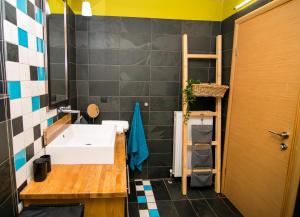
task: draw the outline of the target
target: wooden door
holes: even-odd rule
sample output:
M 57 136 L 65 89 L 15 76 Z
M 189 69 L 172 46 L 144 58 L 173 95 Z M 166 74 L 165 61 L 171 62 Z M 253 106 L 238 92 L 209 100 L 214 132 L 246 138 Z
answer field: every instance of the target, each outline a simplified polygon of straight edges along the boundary
M 283 212 L 287 189 L 291 155 L 296 145 L 295 139 L 297 127 L 298 106 L 300 90 L 300 0 L 291 1 L 276 1 L 236 21 L 232 70 L 231 86 L 225 143 L 223 192 L 236 207 L 247 217 L 275 217 L 284 216 Z M 276 132 L 288 132 L 290 137 L 286 138 L 270 133 L 269 129 Z M 288 150 L 280 150 L 281 143 L 288 144 Z

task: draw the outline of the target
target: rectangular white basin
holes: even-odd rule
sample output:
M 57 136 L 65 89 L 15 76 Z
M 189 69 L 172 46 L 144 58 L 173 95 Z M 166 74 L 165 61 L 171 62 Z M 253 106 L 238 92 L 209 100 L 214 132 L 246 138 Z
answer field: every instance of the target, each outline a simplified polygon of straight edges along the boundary
M 46 153 L 51 155 L 51 160 L 53 164 L 114 164 L 114 152 L 116 132 L 116 126 L 112 125 L 88 125 L 74 124 L 76 125 L 71 125 L 46 147 Z

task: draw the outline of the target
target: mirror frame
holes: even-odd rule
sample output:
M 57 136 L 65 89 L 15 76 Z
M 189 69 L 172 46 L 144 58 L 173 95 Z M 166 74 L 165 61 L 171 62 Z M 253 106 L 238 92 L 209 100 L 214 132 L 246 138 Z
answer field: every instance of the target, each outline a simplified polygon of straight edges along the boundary
M 46 12 L 46 5 L 48 2 L 48 0 L 45 0 L 44 10 L 45 12 L 45 19 L 44 36 L 44 40 L 46 44 L 45 49 L 46 50 L 45 55 L 45 70 L 47 73 L 47 77 L 46 88 L 48 95 L 48 104 L 50 109 L 54 109 L 60 107 L 60 106 L 64 106 L 69 104 L 69 86 L 68 65 L 68 35 L 67 27 L 68 23 L 67 16 L 67 0 L 62 0 L 64 9 L 63 8 L 64 22 L 64 65 L 65 77 L 64 75 L 65 81 L 65 100 L 53 103 L 51 101 L 51 82 L 50 75 L 51 77 L 50 64 L 50 55 L 48 55 L 49 48 L 50 44 L 48 42 L 49 35 L 48 26 L 49 25 Z

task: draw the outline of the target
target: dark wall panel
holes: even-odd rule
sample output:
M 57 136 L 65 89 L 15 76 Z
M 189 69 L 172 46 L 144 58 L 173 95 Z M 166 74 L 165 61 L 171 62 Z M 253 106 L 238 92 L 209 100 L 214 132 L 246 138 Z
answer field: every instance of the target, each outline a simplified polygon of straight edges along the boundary
M 78 108 L 84 111 L 89 103 L 95 103 L 100 106 L 101 114 L 95 123 L 99 123 L 104 119 L 118 119 L 131 121 L 135 102 L 139 102 L 142 110 L 142 116 L 150 152 L 150 156 L 146 163 L 142 174 L 135 173 L 133 177 L 153 178 L 168 177 L 172 162 L 173 126 L 173 111 L 181 110 L 181 37 L 183 33 L 189 34 L 190 40 L 189 51 L 196 53 L 215 53 L 215 36 L 221 32 L 220 22 L 149 19 L 117 17 L 106 17 L 94 16 L 90 18 L 76 16 L 76 22 L 77 78 Z M 208 82 L 213 79 L 214 65 L 209 61 L 194 62 L 189 63 L 193 72 L 191 76 L 204 82 Z

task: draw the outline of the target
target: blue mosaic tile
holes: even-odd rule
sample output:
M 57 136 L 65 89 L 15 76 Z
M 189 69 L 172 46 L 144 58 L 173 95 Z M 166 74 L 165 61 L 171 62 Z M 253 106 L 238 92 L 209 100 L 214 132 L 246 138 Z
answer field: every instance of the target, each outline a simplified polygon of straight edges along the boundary
M 137 199 L 138 199 L 138 203 L 147 203 L 146 197 L 144 196 L 138 196 Z
M 37 72 L 38 70 L 38 80 L 45 80 L 45 68 L 43 67 L 38 67 Z
M 36 97 L 32 97 L 32 111 L 36 111 L 36 110 L 40 109 L 40 97 L 38 96 L 34 96 Z
M 23 46 L 27 48 L 28 48 L 28 35 L 27 31 L 24 30 L 18 27 L 18 41 L 19 45 Z
M 145 191 L 150 190 L 152 190 L 152 186 L 150 185 L 144 185 L 144 189 Z
M 20 81 L 9 81 L 7 82 L 8 94 L 9 96 L 11 100 L 12 100 L 16 99 L 21 98 L 21 86 Z
M 17 0 L 16 4 L 17 2 L 17 8 L 23 12 L 27 14 L 27 0 Z
M 41 53 L 44 53 L 44 41 L 38 37 L 36 39 L 36 43 L 37 51 Z
M 151 209 L 153 210 L 149 210 L 149 216 L 152 217 L 160 217 L 159 213 L 157 209 Z
M 26 164 L 26 150 L 24 149 L 22 150 L 15 155 L 14 158 L 16 171 L 17 171 Z
M 35 19 L 38 23 L 43 24 L 43 19 L 42 10 L 40 8 L 36 7 L 35 18 Z
M 53 118 L 49 118 L 47 121 L 47 125 L 50 126 L 53 124 Z

